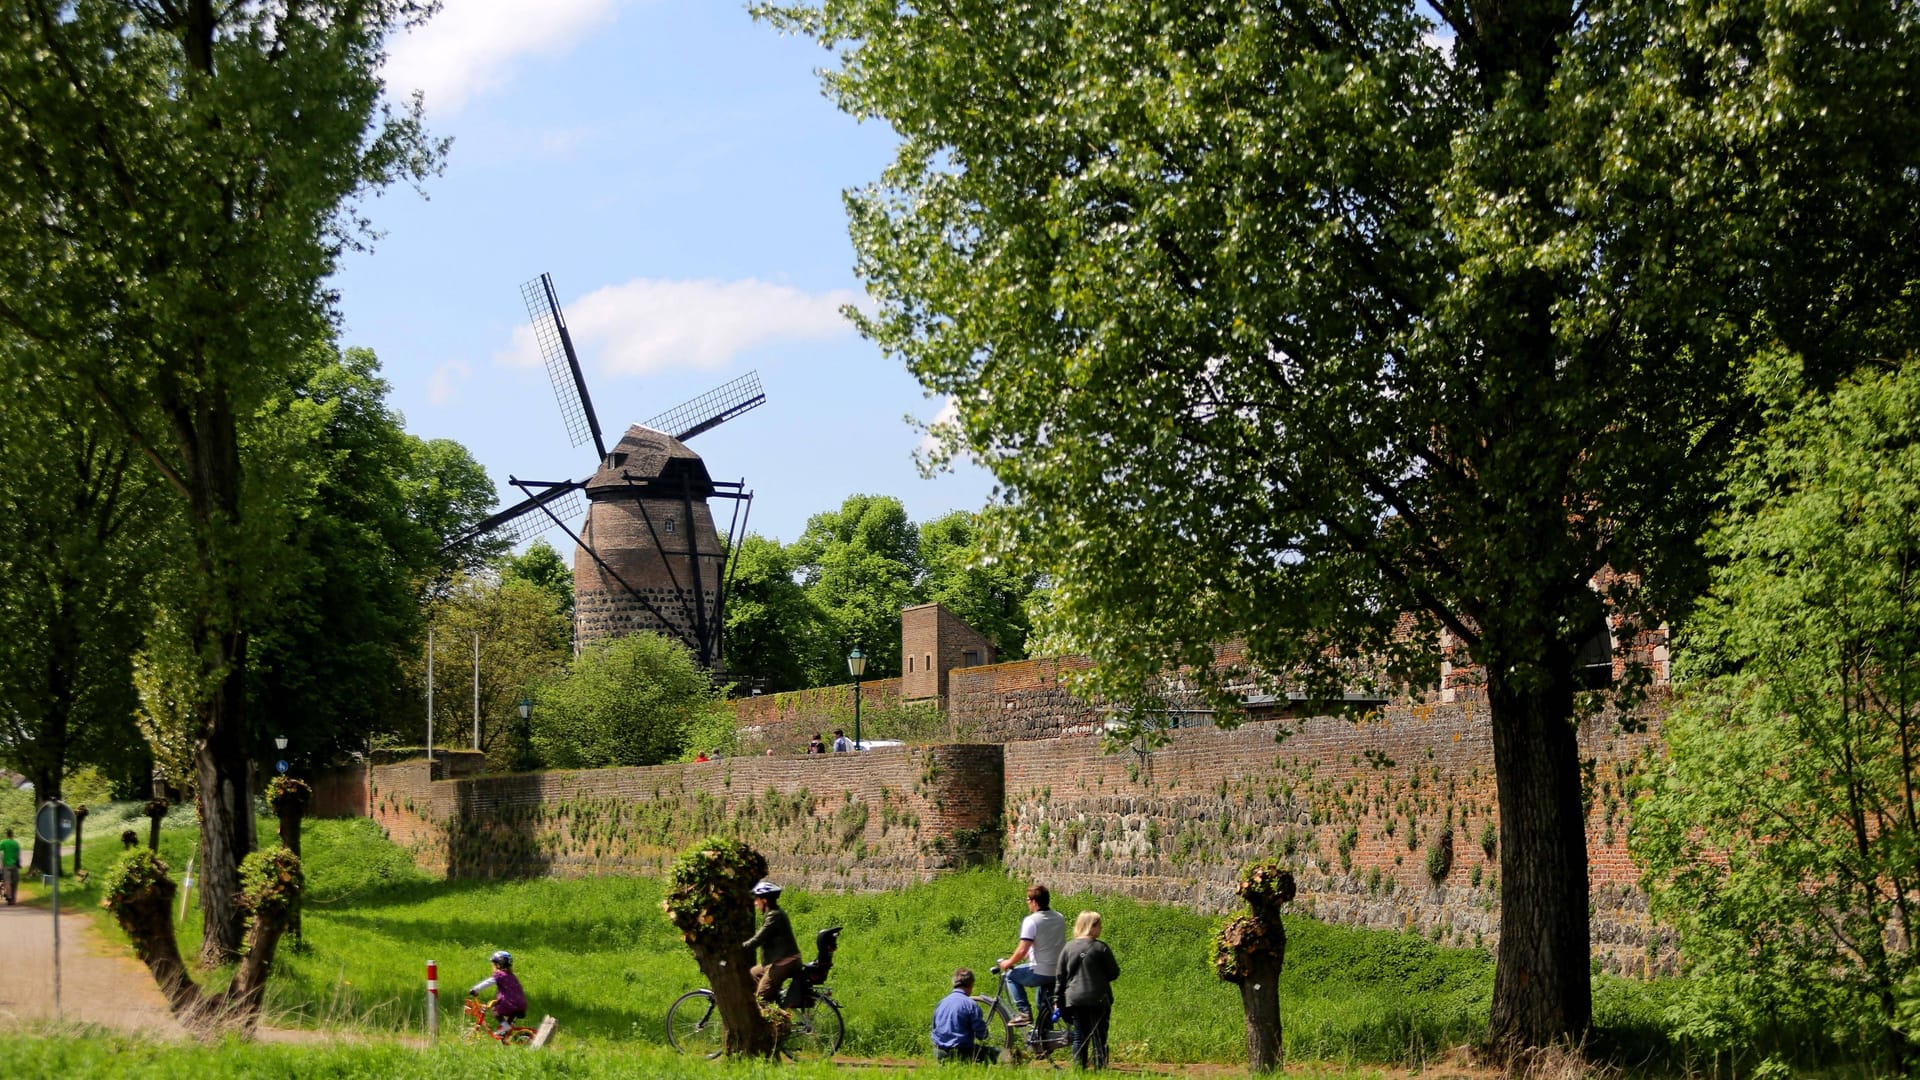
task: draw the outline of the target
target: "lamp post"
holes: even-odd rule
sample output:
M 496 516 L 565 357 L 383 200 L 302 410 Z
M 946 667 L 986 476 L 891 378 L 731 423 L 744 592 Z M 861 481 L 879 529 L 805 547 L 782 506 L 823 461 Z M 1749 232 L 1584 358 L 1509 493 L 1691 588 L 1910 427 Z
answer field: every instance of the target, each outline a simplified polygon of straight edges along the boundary
M 862 749 L 861 720 L 861 700 L 860 683 L 866 669 L 867 659 L 856 645 L 847 658 L 848 669 L 854 680 L 854 722 L 855 726 L 854 743 L 856 750 Z

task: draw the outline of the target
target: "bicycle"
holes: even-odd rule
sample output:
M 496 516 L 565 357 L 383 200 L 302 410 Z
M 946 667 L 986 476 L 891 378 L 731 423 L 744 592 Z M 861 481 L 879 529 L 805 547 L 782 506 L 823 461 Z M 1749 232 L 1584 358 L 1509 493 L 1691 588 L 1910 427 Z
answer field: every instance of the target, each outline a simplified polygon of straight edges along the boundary
M 535 1035 L 535 1029 L 512 1024 L 503 1036 L 487 1016 L 487 1006 L 476 996 L 468 996 L 464 1003 L 464 1012 L 472 1024 L 461 1032 L 464 1039 L 475 1041 L 482 1037 L 488 1037 L 507 1045 L 530 1045 Z
M 816 935 L 817 958 L 789 983 L 781 1003 L 789 1019 L 776 1047 L 779 1055 L 793 1061 L 825 1060 L 837 1052 L 844 1038 L 844 1020 L 831 988 L 823 983 L 830 970 L 841 927 L 831 927 Z M 666 1015 L 666 1035 L 670 1046 L 683 1053 L 697 1053 L 711 1059 L 719 1057 L 725 1051 L 725 1028 L 712 989 L 702 988 L 687 992 L 673 1002 Z
M 1002 1063 L 1018 1065 L 1030 1060 L 1050 1060 L 1052 1053 L 1069 1048 L 1070 1034 L 1058 1011 L 1057 990 L 1050 1030 L 1043 1040 L 1036 1025 L 1014 1023 L 1015 1003 L 1004 971 L 992 964 L 988 970 L 997 980 L 993 996 L 974 995 L 972 999 L 986 1016 L 991 1040 L 1003 1048 Z M 1023 1029 L 1025 1038 L 1015 1034 Z

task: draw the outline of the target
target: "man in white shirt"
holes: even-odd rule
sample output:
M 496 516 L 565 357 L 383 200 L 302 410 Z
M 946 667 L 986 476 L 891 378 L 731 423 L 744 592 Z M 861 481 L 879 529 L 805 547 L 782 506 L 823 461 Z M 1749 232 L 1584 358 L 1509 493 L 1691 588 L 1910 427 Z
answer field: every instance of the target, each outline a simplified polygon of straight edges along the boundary
M 843 729 L 835 729 L 835 738 L 832 744 L 832 752 L 837 753 L 843 753 L 850 752 L 853 748 L 853 744 L 845 735 Z
M 1066 939 L 1066 924 L 1062 915 L 1050 909 L 1050 893 L 1046 886 L 1035 884 L 1028 889 L 1027 896 L 1030 913 L 1021 924 L 1019 942 L 1011 956 L 1000 960 L 996 965 L 1011 985 L 1019 1013 L 1012 1022 L 1016 1024 L 1034 1023 L 1038 1039 L 1044 1039 L 1051 1025 L 1059 958 Z M 1038 1013 L 1030 1013 L 1026 991 L 1028 987 L 1037 988 Z M 1023 963 L 1030 955 L 1031 962 Z

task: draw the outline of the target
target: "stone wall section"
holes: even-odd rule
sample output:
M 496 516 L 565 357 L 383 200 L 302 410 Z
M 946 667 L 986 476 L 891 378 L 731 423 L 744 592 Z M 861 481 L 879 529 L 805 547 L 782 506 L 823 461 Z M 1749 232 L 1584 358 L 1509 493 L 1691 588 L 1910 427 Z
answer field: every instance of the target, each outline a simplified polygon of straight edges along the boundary
M 953 671 L 949 674 L 947 708 L 950 724 L 959 737 L 987 742 L 1010 742 L 1096 733 L 1107 718 L 1099 708 L 1068 691 L 1062 676 L 1088 668 L 1088 660 L 1078 657 L 1034 659 Z
M 1005 862 L 1010 872 L 1061 889 L 1122 893 L 1214 913 L 1234 907 L 1233 882 L 1240 866 L 1253 858 L 1279 857 L 1295 868 L 1300 887 L 1299 909 L 1324 921 L 1418 933 L 1450 945 L 1490 946 L 1498 937 L 1498 807 L 1488 718 L 1484 705 L 1462 703 L 1392 709 L 1360 722 L 1330 718 L 1249 723 L 1232 732 L 1208 728 L 1176 730 L 1165 748 L 1104 754 L 1095 738 L 1010 742 L 1006 747 L 1007 832 Z M 1670 969 L 1671 942 L 1650 924 L 1636 868 L 1626 852 L 1627 785 L 1658 738 L 1657 717 L 1635 735 L 1604 717 L 1585 725 L 1579 745 L 1590 776 L 1587 795 L 1594 954 L 1607 970 L 1640 974 Z M 1451 859 L 1430 855 L 1451 834 Z
M 615 639 L 640 631 L 655 631 L 691 644 L 700 623 L 710 625 L 717 616 L 722 553 L 708 503 L 702 499 L 693 499 L 691 521 L 684 501 L 677 498 L 624 498 L 616 496 L 591 500 L 582 536 L 607 564 L 605 568 L 583 547 L 576 547 L 574 565 L 576 650 L 596 641 Z M 630 586 L 647 601 L 638 600 L 625 586 Z
M 748 840 L 768 856 L 773 874 L 787 884 L 826 890 L 875 890 L 927 881 L 936 873 L 998 859 L 1004 791 L 999 747 L 961 745 L 882 749 L 855 755 L 735 758 L 712 762 L 649 767 L 434 779 L 423 761 L 373 767 L 375 820 L 428 871 L 460 879 L 663 872 L 681 851 L 707 834 L 735 835 Z

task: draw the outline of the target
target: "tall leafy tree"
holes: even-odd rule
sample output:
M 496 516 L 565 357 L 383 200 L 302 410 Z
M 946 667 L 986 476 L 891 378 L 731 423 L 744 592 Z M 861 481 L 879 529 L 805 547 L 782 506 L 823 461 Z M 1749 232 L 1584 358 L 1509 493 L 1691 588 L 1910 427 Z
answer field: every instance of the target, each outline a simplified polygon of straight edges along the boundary
M 476 636 L 479 648 L 479 749 L 488 755 L 490 766 L 506 771 L 531 765 L 531 734 L 519 716 L 517 704 L 563 673 L 571 655 L 571 622 L 554 594 L 523 579 L 457 576 L 427 606 L 427 619 L 434 632 L 436 744 L 464 746 L 474 704 L 473 661 Z M 424 702 L 426 687 L 424 648 L 406 663 L 413 702 Z M 415 717 L 422 709 L 416 703 L 404 713 Z
M 1027 638 L 1031 632 L 1029 605 L 1037 589 L 1039 576 L 1033 569 L 990 546 L 981 514 L 963 510 L 920 524 L 919 556 L 925 573 L 919 588 L 923 602 L 939 603 L 992 641 L 1002 661 L 1025 658 Z
M 919 565 L 918 534 L 899 499 L 888 496 L 851 495 L 836 509 L 814 515 L 791 550 L 800 578 L 822 619 L 821 634 L 809 644 L 813 652 L 804 659 L 812 685 L 827 685 L 847 681 L 845 657 L 856 646 L 869 658 L 868 677 L 885 677 L 900 672 L 899 611 L 918 600 Z
M 274 735 L 291 735 L 295 760 L 324 762 L 343 751 L 359 749 L 384 719 L 411 709 L 417 699 L 406 691 L 401 660 L 415 652 L 423 628 L 419 598 L 424 586 L 454 569 L 440 548 L 483 516 L 496 497 L 486 473 L 459 444 L 444 440 L 428 443 L 402 431 L 402 418 L 385 402 L 389 389 L 370 350 L 311 349 L 305 362 L 248 426 L 252 487 L 255 499 L 287 506 L 272 603 L 256 605 L 249 679 L 249 704 L 271 722 L 254 730 L 256 760 L 264 757 Z
M 796 576 L 797 569 L 792 552 L 776 540 L 752 534 L 743 538 L 733 556 L 725 609 L 725 659 L 728 675 L 752 681 L 756 687 L 773 693 L 809 686 L 809 663 L 827 650 L 820 641 L 824 630 L 820 612 Z
M 503 582 L 522 581 L 546 591 L 554 598 L 560 609 L 571 619 L 574 608 L 573 575 L 571 569 L 556 550 L 544 539 L 535 540 L 522 554 L 505 556 L 499 561 L 500 573 Z
M 1705 1016 L 1727 1009 L 1750 1031 L 1753 1018 L 1789 1016 L 1844 1039 L 1848 1056 L 1878 1055 L 1896 1073 L 1912 1069 L 1913 990 L 1920 968 L 1911 933 L 1920 883 L 1920 586 L 1920 364 L 1910 359 L 1894 370 L 1865 373 L 1829 395 L 1794 396 L 1791 374 L 1772 425 L 1732 471 L 1729 512 L 1707 543 L 1718 558 L 1711 593 L 1681 641 L 1676 679 L 1682 692 L 1665 728 L 1668 750 L 1635 814 L 1633 842 L 1662 921 L 1677 928 L 1692 987 L 1706 995 Z
M 439 151 L 422 136 L 417 108 L 396 116 L 383 103 L 378 68 L 386 35 L 425 16 L 427 6 L 406 0 L 325 0 L 315 3 L 111 0 L 22 0 L 0 13 L 0 160 L 8 162 L 9 213 L 0 216 L 0 318 L 42 351 L 47 369 L 108 409 L 130 445 L 178 496 L 190 551 L 179 629 L 195 665 L 180 695 L 194 714 L 206 961 L 232 959 L 242 945 L 239 862 L 254 846 L 247 683 L 249 609 L 258 583 L 272 577 L 275 534 L 246 502 L 241 427 L 309 346 L 327 337 L 331 298 L 324 285 L 339 253 L 368 233 L 353 200 L 398 179 L 421 179 L 435 167 Z
M 862 328 L 959 409 L 950 444 L 983 460 L 1003 485 L 1015 547 L 1053 578 L 1052 617 L 1066 640 L 1093 654 L 1104 692 L 1144 694 L 1158 670 L 1211 660 L 1208 642 L 1242 634 L 1260 667 L 1330 692 L 1352 676 L 1342 658 L 1371 657 L 1394 679 L 1429 678 L 1433 633 L 1444 626 L 1485 670 L 1501 821 L 1501 936 L 1489 1028 L 1500 1046 L 1579 1038 L 1591 1022 L 1587 873 L 1576 739 L 1576 657 L 1607 604 L 1648 626 L 1699 586 L 1698 537 L 1722 459 L 1755 412 L 1737 377 L 1744 357 L 1779 340 L 1825 379 L 1911 333 L 1920 188 L 1920 115 L 1912 83 L 1920 32 L 1908 6 L 1546 0 L 1338 0 L 1300 5 L 1207 0 L 896 4 L 824 0 L 764 14 L 839 51 L 825 86 L 847 112 L 893 126 L 902 145 L 879 182 L 848 200 L 860 268 L 879 304 Z M 1604 566 L 1621 572 L 1604 598 L 1590 585 Z

